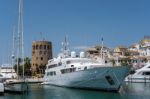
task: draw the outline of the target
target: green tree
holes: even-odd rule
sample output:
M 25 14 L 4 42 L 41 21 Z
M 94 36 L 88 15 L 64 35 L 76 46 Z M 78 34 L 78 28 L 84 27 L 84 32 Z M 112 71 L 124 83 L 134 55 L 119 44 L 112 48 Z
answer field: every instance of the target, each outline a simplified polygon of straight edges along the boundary
M 111 60 L 113 66 L 116 64 L 114 59 Z
M 24 57 L 24 70 L 25 76 L 31 76 L 31 65 L 30 60 L 31 62 L 30 58 L 26 57 L 25 59 Z M 18 74 L 20 77 L 23 73 L 23 67 L 22 60 L 23 59 L 19 58 L 17 59 L 16 60 L 16 64 L 14 66 L 15 71 L 17 72 L 18 71 Z M 18 65 L 18 70 L 17 69 L 17 63 Z
M 25 76 L 31 76 L 31 59 L 27 57 L 25 58 L 24 59 L 24 70 Z

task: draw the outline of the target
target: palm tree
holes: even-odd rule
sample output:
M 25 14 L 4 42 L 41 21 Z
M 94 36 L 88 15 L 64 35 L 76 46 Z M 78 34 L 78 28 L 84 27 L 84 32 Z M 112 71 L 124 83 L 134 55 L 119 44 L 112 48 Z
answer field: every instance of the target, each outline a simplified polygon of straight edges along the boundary
M 31 59 L 29 57 L 25 57 L 27 58 L 24 58 L 24 71 L 26 76 L 31 76 Z
M 26 76 L 31 76 L 31 72 L 30 68 L 31 68 L 30 58 L 26 57 L 25 59 L 24 57 L 24 72 Z M 23 64 L 20 63 L 22 63 L 22 59 L 21 58 L 17 58 L 19 59 L 16 59 L 16 64 L 14 66 L 15 71 L 17 71 L 17 64 L 18 64 L 18 75 L 21 76 L 23 72 L 22 73 L 23 69 L 22 68 Z M 18 62 L 18 63 L 17 63 L 17 62 Z

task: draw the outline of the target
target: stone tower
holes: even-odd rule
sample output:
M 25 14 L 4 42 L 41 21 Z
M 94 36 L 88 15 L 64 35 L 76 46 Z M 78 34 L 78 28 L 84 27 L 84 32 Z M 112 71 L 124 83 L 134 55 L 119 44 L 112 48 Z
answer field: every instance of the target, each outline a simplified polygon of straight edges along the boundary
M 32 58 L 31 67 L 32 75 L 35 76 L 43 76 L 44 72 L 45 72 L 46 64 L 47 64 L 49 59 L 52 59 L 52 43 L 49 41 L 34 41 L 32 44 Z

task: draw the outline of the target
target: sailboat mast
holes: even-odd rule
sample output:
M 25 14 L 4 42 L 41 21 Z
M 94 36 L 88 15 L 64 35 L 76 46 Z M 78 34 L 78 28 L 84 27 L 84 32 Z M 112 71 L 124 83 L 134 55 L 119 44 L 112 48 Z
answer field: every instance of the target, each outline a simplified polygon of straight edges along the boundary
M 23 40 L 24 42 L 23 35 L 23 0 L 19 0 L 19 9 L 18 22 L 18 46 L 17 59 L 17 70 L 19 70 L 19 67 L 18 69 L 20 61 L 22 61 L 22 66 L 23 74 L 22 75 L 24 79 L 24 44 Z
M 24 78 L 24 62 L 25 64 L 24 59 L 24 39 L 23 26 L 23 0 L 21 0 L 21 29 L 22 41 L 22 45 L 21 43 L 22 47 L 21 45 L 22 49 L 22 55 L 23 67 L 22 66 L 23 70 L 23 80 Z
M 13 33 L 12 44 L 13 42 L 12 47 L 12 57 L 11 55 L 12 61 L 12 69 L 14 65 L 15 54 L 14 49 L 15 51 L 15 26 L 13 29 Z

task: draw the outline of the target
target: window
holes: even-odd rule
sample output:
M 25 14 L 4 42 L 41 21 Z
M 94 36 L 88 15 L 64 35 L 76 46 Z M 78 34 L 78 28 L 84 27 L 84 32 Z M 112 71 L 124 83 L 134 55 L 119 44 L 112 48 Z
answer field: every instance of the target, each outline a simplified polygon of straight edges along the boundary
M 51 68 L 57 67 L 57 64 L 52 64 L 54 65 L 50 65 L 49 64 L 48 69 Z
M 41 60 L 43 60 L 43 57 L 41 57 Z
M 42 45 L 41 44 L 39 49 L 42 49 Z
M 59 61 L 58 66 L 61 66 L 62 64 L 62 62 L 60 62 Z
M 150 72 L 146 71 L 148 72 L 143 72 L 143 75 L 150 75 Z
M 38 60 L 38 57 L 36 57 L 36 60 Z
M 50 48 L 49 44 L 47 47 L 48 51 Z
M 46 50 L 46 45 L 44 45 L 44 49 Z
M 71 62 L 70 61 L 66 61 L 66 64 L 70 64 Z
M 36 50 L 38 50 L 38 45 L 36 45 Z
M 35 53 L 35 51 L 32 51 L 32 55 L 36 54 Z
M 54 71 L 50 71 L 52 72 L 48 72 L 47 75 L 48 76 L 55 76 L 56 74 L 56 72 Z
M 40 56 L 42 53 L 42 51 L 40 51 L 39 54 Z
M 4 76 L 0 74 L 0 77 L 2 77 Z
M 62 69 L 61 72 L 63 74 L 68 73 L 75 72 L 76 68 L 68 68 L 66 69 Z
M 88 67 L 84 67 L 84 70 L 88 69 L 86 68 Z
M 74 67 L 74 65 L 71 65 L 71 67 Z
M 44 55 L 46 55 L 46 51 L 44 51 Z
M 35 50 L 35 45 L 33 45 L 33 50 Z

